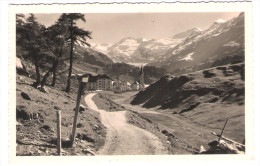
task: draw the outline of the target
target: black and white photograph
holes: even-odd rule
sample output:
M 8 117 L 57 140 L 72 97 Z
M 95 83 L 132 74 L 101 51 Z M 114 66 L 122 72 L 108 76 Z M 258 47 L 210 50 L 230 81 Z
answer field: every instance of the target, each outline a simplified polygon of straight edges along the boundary
M 205 4 L 203 10 L 168 10 L 163 11 L 155 10 L 150 3 L 141 8 L 136 4 L 136 8 L 133 12 L 129 3 L 130 10 L 122 11 L 119 6 L 128 6 L 123 4 L 117 4 L 118 10 L 111 11 L 113 5 L 99 4 L 100 8 L 94 11 L 95 4 L 88 10 L 63 10 L 38 10 L 25 10 L 13 7 L 11 11 L 13 17 L 9 22 L 13 27 L 9 34 L 13 48 L 9 56 L 13 57 L 9 62 L 14 62 L 13 67 L 14 75 L 9 75 L 9 79 L 14 83 L 9 92 L 14 95 L 9 102 L 9 124 L 15 123 L 10 129 L 11 135 L 10 140 L 13 157 L 36 156 L 105 156 L 125 156 L 129 155 L 156 156 L 217 156 L 226 155 L 226 158 L 239 156 L 252 157 L 252 133 L 253 113 L 251 108 L 252 100 L 252 78 L 250 66 L 252 62 L 250 13 L 247 9 L 248 3 L 244 3 L 246 8 L 228 10 L 206 10 Z M 194 3 L 190 7 L 197 7 Z
M 16 13 L 16 67 L 17 71 L 16 82 L 16 121 L 17 155 L 57 155 L 57 150 L 60 155 L 132 155 L 166 154 L 170 155 L 179 154 L 240 154 L 245 152 L 245 67 L 244 13 L 229 12 L 215 13 L 135 13 L 98 14 L 72 13 L 48 14 Z M 57 132 L 62 137 L 57 139 Z M 59 149 L 56 148 L 58 142 Z

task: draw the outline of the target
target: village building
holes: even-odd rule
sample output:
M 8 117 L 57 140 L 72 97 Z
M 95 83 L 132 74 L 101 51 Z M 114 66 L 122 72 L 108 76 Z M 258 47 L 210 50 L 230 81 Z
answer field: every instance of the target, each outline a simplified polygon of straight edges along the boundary
M 88 77 L 88 82 L 86 82 L 86 90 L 90 91 L 97 90 L 113 90 L 113 83 L 112 85 L 113 80 L 108 76 L 104 74 L 102 75 L 98 75 L 94 76 L 90 74 L 89 74 L 84 77 Z
M 125 81 L 123 81 L 123 91 L 128 91 L 132 90 L 131 85 L 129 82 Z
M 94 76 L 91 74 L 85 74 L 83 77 L 87 80 L 86 83 L 85 89 L 89 91 L 102 90 L 107 91 L 122 92 L 134 90 L 135 91 L 141 90 L 145 89 L 144 78 L 144 74 L 143 67 L 141 67 L 139 78 L 140 79 L 132 84 L 126 81 L 113 81 L 110 77 L 105 74 L 101 74 Z
M 136 91 L 139 90 L 139 84 L 136 80 L 132 85 L 132 90 Z
M 131 84 L 129 82 L 125 81 L 114 81 L 113 84 L 113 90 L 116 92 L 121 92 L 128 91 L 132 90 Z

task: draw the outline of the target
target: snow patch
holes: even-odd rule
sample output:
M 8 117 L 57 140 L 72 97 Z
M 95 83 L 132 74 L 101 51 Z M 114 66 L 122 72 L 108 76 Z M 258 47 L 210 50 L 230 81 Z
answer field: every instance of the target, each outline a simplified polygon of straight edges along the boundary
M 225 23 L 226 21 L 222 19 L 219 19 L 214 22 L 216 23 Z
M 191 57 L 194 53 L 194 52 L 191 53 L 187 54 L 184 58 L 180 59 L 180 61 L 185 60 L 186 61 L 190 61 L 194 59 Z
M 234 41 L 231 41 L 223 45 L 225 47 L 239 47 L 240 45 L 240 44 Z

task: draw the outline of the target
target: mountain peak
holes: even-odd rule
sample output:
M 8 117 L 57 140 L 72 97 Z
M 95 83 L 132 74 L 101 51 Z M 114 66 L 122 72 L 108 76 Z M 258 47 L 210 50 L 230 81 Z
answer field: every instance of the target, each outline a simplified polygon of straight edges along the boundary
M 222 19 L 218 19 L 213 23 L 225 23 L 226 21 Z
M 203 30 L 197 27 L 198 28 L 193 28 L 193 30 L 199 32 L 203 31 Z
M 189 37 L 189 36 L 194 35 L 203 31 L 199 28 L 193 28 L 191 29 L 190 29 L 184 32 L 179 33 L 174 35 L 173 38 L 178 39 Z

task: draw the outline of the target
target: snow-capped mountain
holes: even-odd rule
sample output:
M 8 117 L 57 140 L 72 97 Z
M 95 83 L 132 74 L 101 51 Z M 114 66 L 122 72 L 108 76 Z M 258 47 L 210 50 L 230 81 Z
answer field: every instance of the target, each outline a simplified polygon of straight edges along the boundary
M 147 39 L 142 38 L 134 39 L 136 38 L 127 37 L 129 38 L 124 38 L 122 39 L 118 42 L 109 47 L 108 48 L 108 53 L 107 53 L 110 58 L 114 60 L 112 61 L 118 62 L 116 61 L 123 62 L 134 62 L 130 60 L 132 59 L 132 56 L 135 51 L 139 46 L 142 43 L 147 41 Z
M 105 43 L 99 44 L 91 43 L 91 48 L 92 48 L 104 54 L 107 54 L 108 50 L 108 48 L 112 45 L 110 44 Z
M 194 71 L 215 66 L 244 61 L 244 13 L 241 13 L 239 16 L 227 21 L 222 20 L 220 19 L 213 23 L 209 28 L 204 31 L 201 31 L 196 34 L 191 35 L 184 40 L 175 47 L 168 50 L 159 61 L 148 64 L 152 65 L 165 68 L 170 72 L 175 73 L 182 73 L 187 72 Z
M 187 30 L 187 31 L 176 34 L 172 37 L 175 39 L 181 39 L 191 36 L 197 35 L 201 33 L 203 31 L 199 28 L 192 28 L 194 29 Z
M 158 61 L 158 59 L 164 58 L 163 56 L 168 50 L 173 48 L 183 41 L 187 37 L 196 35 L 201 33 L 201 30 L 198 28 L 195 28 L 179 33 L 175 35 L 172 37 L 160 39 L 155 39 L 135 38 L 129 37 L 121 39 L 120 41 L 107 48 L 107 54 L 112 60 L 116 62 L 135 63 L 149 63 Z
M 165 54 L 169 49 L 174 47 L 182 41 L 184 39 L 178 39 L 168 38 L 164 38 L 166 39 L 162 39 L 154 40 L 156 39 L 149 40 L 140 44 L 137 48 L 132 55 L 132 61 L 136 61 L 149 62 L 147 63 L 156 61 L 161 58 L 162 58 L 161 56 Z
M 174 73 L 187 72 L 229 63 L 232 63 L 236 61 L 244 61 L 244 15 L 242 12 L 239 16 L 227 21 L 220 19 L 216 20 L 208 29 L 204 30 L 197 28 L 190 29 L 168 38 L 157 39 L 134 38 L 130 37 L 124 38 L 112 45 L 105 44 L 99 45 L 92 44 L 92 48 L 105 54 L 115 62 L 123 62 L 131 64 L 147 64 L 165 68 L 167 70 Z

